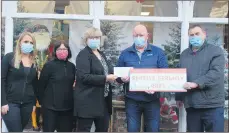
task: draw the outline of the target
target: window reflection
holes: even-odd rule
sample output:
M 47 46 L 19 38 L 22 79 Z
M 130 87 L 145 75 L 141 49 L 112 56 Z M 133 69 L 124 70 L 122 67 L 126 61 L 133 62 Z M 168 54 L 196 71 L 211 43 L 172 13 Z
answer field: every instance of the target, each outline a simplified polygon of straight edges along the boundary
M 26 13 L 24 12 L 32 13 L 49 13 L 66 14 L 83 14 L 88 15 L 89 13 L 89 1 L 77 1 L 64 0 L 60 1 L 19 1 L 18 3 L 18 7 L 17 12 L 18 12 Z
M 105 4 L 105 15 L 115 15 L 134 16 L 169 16 L 174 17 L 178 16 L 178 12 L 177 11 L 178 7 L 177 5 L 177 1 L 159 1 L 149 0 L 140 2 L 141 0 L 132 1 L 106 1 Z
M 194 11 L 193 16 L 196 17 L 203 17 L 220 18 L 228 18 L 228 1 L 224 0 L 224 1 L 213 0 L 209 0 L 207 1 L 195 1 L 194 7 Z

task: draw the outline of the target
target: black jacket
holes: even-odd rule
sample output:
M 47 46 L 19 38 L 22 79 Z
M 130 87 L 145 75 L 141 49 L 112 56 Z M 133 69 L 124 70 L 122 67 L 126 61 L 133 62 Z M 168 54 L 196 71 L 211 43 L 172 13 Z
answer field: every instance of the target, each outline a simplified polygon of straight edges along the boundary
M 49 109 L 59 111 L 63 111 L 73 109 L 73 86 L 75 78 L 75 68 L 74 64 L 68 61 L 61 61 L 57 59 L 55 59 L 51 61 L 46 63 L 43 68 L 40 75 L 39 82 L 39 86 L 38 90 L 39 94 L 38 99 L 41 106 Z
M 108 111 L 111 115 L 112 111 L 112 92 L 111 87 L 108 95 L 104 101 L 104 91 L 106 79 L 106 77 L 104 74 L 104 69 L 98 58 L 94 55 L 91 49 L 87 46 L 81 51 L 79 53 L 76 59 L 76 83 L 74 95 L 74 115 L 77 116 L 87 118 L 92 118 L 97 117 L 104 116 L 104 105 L 106 104 L 108 108 Z M 109 73 L 113 73 L 111 68 L 104 54 L 100 51 L 99 51 L 101 55 L 106 61 L 108 65 L 109 69 Z
M 37 73 L 36 68 L 34 64 L 31 66 L 30 71 L 28 75 L 25 73 L 23 65 L 21 61 L 20 65 L 19 69 L 18 69 L 13 66 L 14 64 L 14 53 L 12 52 L 7 54 L 3 57 L 1 64 L 1 104 L 2 106 L 7 104 L 10 103 L 16 103 L 20 104 L 27 103 L 33 103 L 35 106 L 36 100 L 35 102 L 36 96 L 35 98 L 36 91 L 37 77 Z

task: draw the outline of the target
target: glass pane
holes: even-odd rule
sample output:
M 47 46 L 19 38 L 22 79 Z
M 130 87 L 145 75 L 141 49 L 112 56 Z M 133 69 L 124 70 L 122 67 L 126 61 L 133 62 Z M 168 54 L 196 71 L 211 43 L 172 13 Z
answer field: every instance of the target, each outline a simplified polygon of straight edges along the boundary
M 179 60 L 180 51 L 181 29 L 180 24 L 176 23 L 158 23 L 142 22 L 140 23 L 146 26 L 149 33 L 149 42 L 165 50 L 165 52 L 169 58 L 170 68 L 176 66 Z M 133 29 L 139 22 L 123 22 L 105 21 L 101 21 L 101 29 L 103 33 L 107 38 L 107 40 L 104 45 L 102 49 L 110 62 L 115 66 L 121 51 L 129 47 L 133 44 L 133 34 L 132 36 Z M 124 100 L 124 92 L 122 86 L 116 85 L 112 88 L 113 92 L 113 105 L 114 111 L 112 116 L 113 118 L 112 124 L 113 126 L 111 132 L 126 132 L 126 119 L 123 98 Z M 177 118 L 176 116 L 173 120 L 165 115 L 161 114 L 161 126 L 160 131 L 169 132 L 177 132 L 178 125 L 176 122 Z M 174 114 L 178 114 L 174 98 L 172 97 L 168 100 L 169 105 L 173 106 Z M 167 110 L 163 110 L 166 112 Z
M 115 15 L 134 16 L 161 16 L 170 17 L 174 17 L 178 16 L 178 8 L 177 1 L 162 1 L 146 0 L 148 1 L 140 0 L 135 0 L 131 1 L 106 1 L 105 4 L 105 15 Z M 140 2 L 141 1 L 143 2 Z
M 38 32 L 48 32 L 48 34 L 51 39 L 51 42 L 47 44 L 46 45 L 51 47 L 55 41 L 56 40 L 60 40 L 60 39 L 64 40 L 69 43 L 70 46 L 72 51 L 72 58 L 69 60 L 75 63 L 75 59 L 78 52 L 84 47 L 80 42 L 82 41 L 82 37 L 84 33 L 84 32 L 87 28 L 92 26 L 92 21 L 79 21 L 59 20 L 42 20 L 22 19 L 14 19 L 14 46 L 16 45 L 16 41 L 21 33 L 25 30 L 27 30 L 39 36 Z M 39 45 L 39 40 L 37 40 L 37 48 L 39 49 L 46 48 L 46 46 Z M 49 40 L 47 39 L 48 37 L 47 35 L 46 38 L 43 40 Z
M 89 1 L 76 1 L 64 0 L 62 1 L 19 1 L 18 3 L 17 12 L 27 13 L 25 12 L 32 13 L 48 13 L 65 14 L 83 14 L 88 15 L 89 13 Z
M 200 1 L 195 1 L 194 8 L 193 16 L 196 17 L 202 17 L 219 18 L 228 18 L 228 0 L 221 1 L 217 0 L 212 0 L 204 1 L 198 0 Z
M 200 24 L 206 32 L 207 34 L 207 40 L 210 44 L 219 46 L 220 47 L 224 50 L 225 60 L 226 60 L 225 65 L 224 74 L 225 72 L 224 86 L 225 84 L 225 109 L 224 113 L 225 121 L 225 128 L 224 132 L 228 132 L 228 91 L 229 93 L 228 86 L 228 23 L 227 25 L 211 24 Z M 189 24 L 192 25 L 197 25 L 195 24 Z
M 4 56 L 5 52 L 5 18 L 1 18 L 1 23 L 2 21 L 1 26 L 1 58 Z

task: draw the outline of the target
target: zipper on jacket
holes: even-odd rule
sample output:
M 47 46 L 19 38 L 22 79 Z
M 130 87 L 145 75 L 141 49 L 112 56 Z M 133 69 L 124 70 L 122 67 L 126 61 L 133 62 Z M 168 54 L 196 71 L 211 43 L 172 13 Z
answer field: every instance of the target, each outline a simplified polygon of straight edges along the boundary
M 22 94 L 21 104 L 23 104 L 23 99 L 24 95 L 27 82 L 27 76 L 29 75 L 26 75 L 26 80 L 25 80 L 23 89 Z
M 66 64 L 64 64 L 64 68 L 65 76 L 67 76 L 67 73 Z

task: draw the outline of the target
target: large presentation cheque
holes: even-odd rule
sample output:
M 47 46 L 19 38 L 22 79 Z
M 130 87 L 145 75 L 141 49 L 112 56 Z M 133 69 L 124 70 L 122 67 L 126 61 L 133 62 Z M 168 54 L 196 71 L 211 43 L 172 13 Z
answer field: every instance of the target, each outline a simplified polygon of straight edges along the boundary
M 130 72 L 130 91 L 146 91 L 165 92 L 186 92 L 187 90 L 183 88 L 184 83 L 187 82 L 187 74 L 186 69 L 131 69 Z

